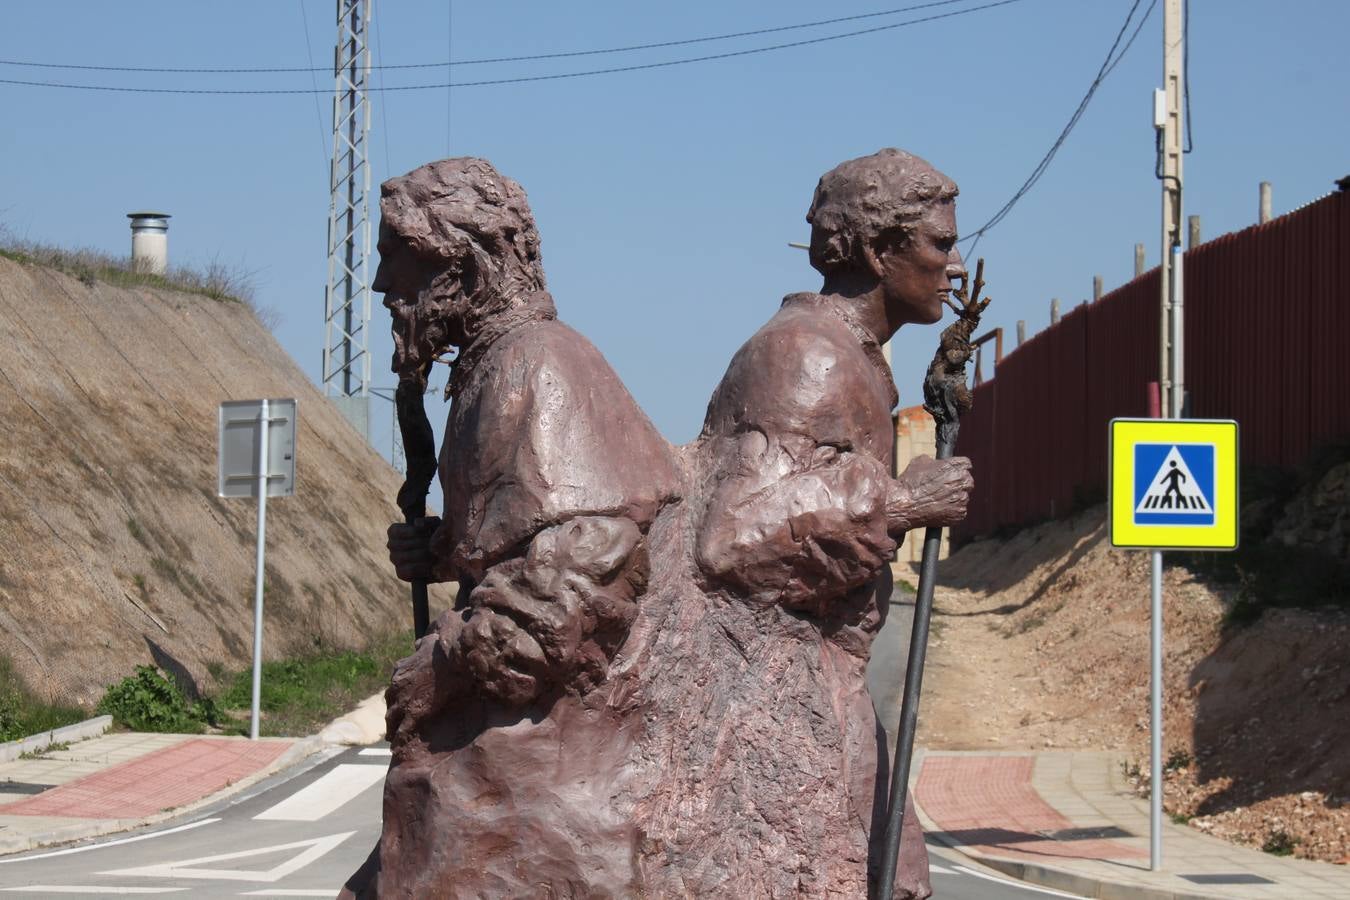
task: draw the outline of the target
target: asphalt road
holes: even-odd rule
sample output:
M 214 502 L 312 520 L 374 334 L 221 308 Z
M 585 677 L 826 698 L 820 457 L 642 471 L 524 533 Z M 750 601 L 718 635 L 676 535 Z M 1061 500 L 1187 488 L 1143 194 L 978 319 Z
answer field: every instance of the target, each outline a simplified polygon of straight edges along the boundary
M 175 821 L 145 831 L 65 848 L 0 858 L 0 895 L 30 898 L 68 896 L 108 897 L 167 894 L 205 898 L 244 897 L 332 897 L 374 846 L 380 833 L 382 778 L 388 763 L 387 748 L 373 747 L 320 756 L 264 782 L 250 792 Z M 1014 900 L 1072 895 L 1011 882 L 944 848 L 929 846 L 935 896 L 944 900 Z M 909 628 L 909 606 L 895 605 L 875 648 L 871 677 L 880 709 L 890 710 L 891 728 L 898 713 L 899 681 L 904 669 Z

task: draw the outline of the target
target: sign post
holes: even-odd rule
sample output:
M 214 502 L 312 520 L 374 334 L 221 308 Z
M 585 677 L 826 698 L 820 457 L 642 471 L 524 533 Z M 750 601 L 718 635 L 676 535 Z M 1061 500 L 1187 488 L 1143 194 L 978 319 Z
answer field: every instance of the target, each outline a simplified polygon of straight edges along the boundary
M 289 496 L 294 493 L 296 400 L 262 400 L 222 402 L 219 408 L 218 494 L 223 498 L 252 496 L 258 499 L 254 616 L 254 641 L 250 738 L 259 738 L 265 557 L 266 503 L 268 496 Z
M 1233 550 L 1238 542 L 1238 426 L 1233 420 L 1115 419 L 1110 422 L 1108 444 L 1110 449 L 1109 518 L 1111 543 L 1114 547 L 1151 549 L 1150 729 L 1151 733 L 1150 840 L 1151 870 L 1161 870 L 1162 772 L 1162 553 L 1163 549 Z

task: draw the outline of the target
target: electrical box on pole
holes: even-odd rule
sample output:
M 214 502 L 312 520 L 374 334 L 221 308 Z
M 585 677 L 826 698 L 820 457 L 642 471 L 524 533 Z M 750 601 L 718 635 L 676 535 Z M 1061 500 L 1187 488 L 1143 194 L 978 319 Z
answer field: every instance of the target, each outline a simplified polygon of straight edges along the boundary
M 328 277 L 325 295 L 325 335 L 322 378 L 324 390 L 363 437 L 369 438 L 369 393 L 371 370 L 368 342 L 371 302 L 369 259 L 371 239 L 369 207 L 370 169 L 367 151 L 370 123 L 370 104 L 367 90 L 370 72 L 370 55 L 367 40 L 373 0 L 337 0 L 337 38 L 334 60 L 333 132 L 328 233 Z

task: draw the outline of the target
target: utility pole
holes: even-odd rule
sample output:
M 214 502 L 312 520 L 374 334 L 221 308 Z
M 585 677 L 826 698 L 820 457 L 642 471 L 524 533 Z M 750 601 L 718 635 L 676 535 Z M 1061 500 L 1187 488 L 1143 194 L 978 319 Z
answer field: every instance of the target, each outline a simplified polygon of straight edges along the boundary
M 1170 419 L 1181 419 L 1184 398 L 1183 209 L 1182 159 L 1184 151 L 1185 45 L 1183 0 L 1164 0 L 1163 46 L 1164 62 L 1164 85 L 1154 96 L 1154 125 L 1157 132 L 1158 161 L 1156 170 L 1162 180 L 1161 191 L 1160 333 L 1159 337 L 1161 414 Z M 1155 871 L 1162 869 L 1162 800 L 1164 789 L 1162 765 L 1162 642 L 1163 620 L 1162 593 L 1163 560 L 1161 550 L 1151 550 L 1150 663 L 1150 868 Z
M 330 172 L 330 212 L 328 226 L 328 278 L 325 295 L 325 337 L 322 373 L 323 389 L 357 431 L 369 441 L 369 395 L 371 366 L 367 342 L 371 310 L 369 266 L 370 244 L 369 190 L 370 174 L 367 147 L 370 124 L 370 107 L 367 89 L 371 67 L 367 38 L 373 0 L 337 0 L 337 37 L 334 59 L 335 91 L 333 101 L 333 154 Z
M 1155 94 L 1155 127 L 1158 132 L 1159 169 L 1162 181 L 1161 223 L 1160 362 L 1160 384 L 1163 395 L 1163 409 L 1168 417 L 1180 418 L 1184 391 L 1184 357 L 1182 340 L 1183 284 L 1181 269 L 1183 206 L 1184 99 L 1185 95 L 1184 71 L 1183 0 L 1164 0 L 1164 88 Z

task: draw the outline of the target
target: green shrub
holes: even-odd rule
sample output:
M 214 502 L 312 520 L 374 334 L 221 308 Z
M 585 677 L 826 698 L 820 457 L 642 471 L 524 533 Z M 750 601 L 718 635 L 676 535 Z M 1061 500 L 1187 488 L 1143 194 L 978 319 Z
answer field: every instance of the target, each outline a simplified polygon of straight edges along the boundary
M 413 651 L 411 634 L 400 632 L 377 639 L 364 651 L 329 651 L 298 658 L 264 662 L 262 674 L 260 734 L 274 736 L 294 736 L 314 733 L 334 718 L 350 710 L 357 703 L 387 686 L 394 663 Z M 248 669 L 236 673 L 216 699 L 218 706 L 236 715 L 251 708 L 252 672 Z M 246 734 L 247 722 L 235 726 Z
M 15 740 L 48 731 L 55 728 L 81 721 L 87 716 L 83 711 L 75 707 L 46 703 L 36 697 L 14 670 L 8 658 L 0 655 L 0 742 Z
M 1277 828 L 1269 833 L 1262 847 L 1262 851 L 1278 856 L 1291 856 L 1299 843 L 1298 839 L 1290 835 L 1283 829 Z
M 218 725 L 219 717 L 214 703 L 206 698 L 190 703 L 177 685 L 152 666 L 143 665 L 137 667 L 135 674 L 110 687 L 98 705 L 98 712 L 112 715 L 117 723 L 136 731 L 171 733 L 201 733 L 206 725 Z

